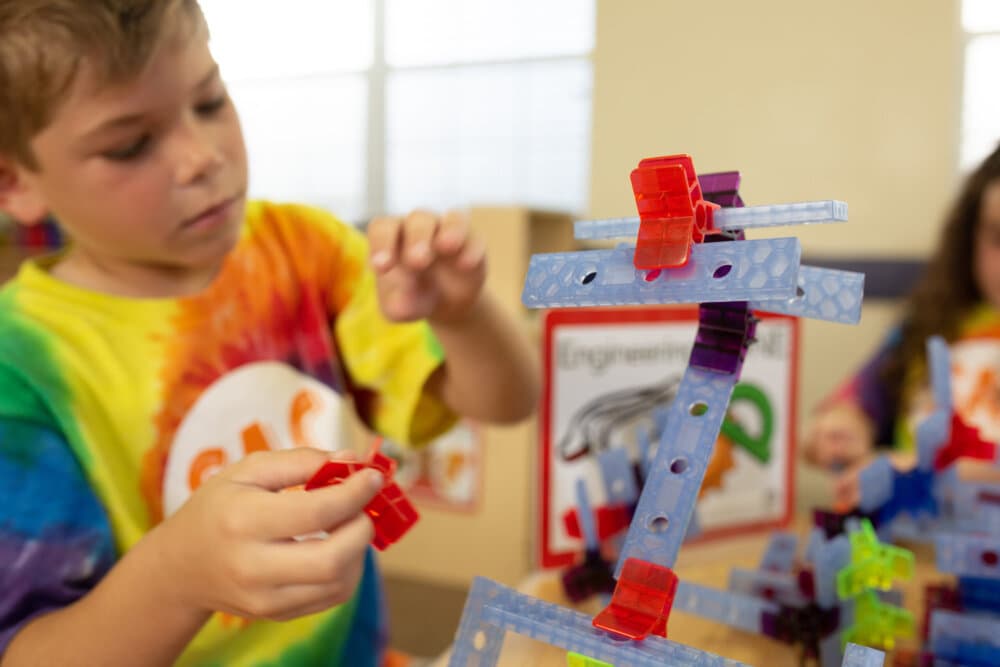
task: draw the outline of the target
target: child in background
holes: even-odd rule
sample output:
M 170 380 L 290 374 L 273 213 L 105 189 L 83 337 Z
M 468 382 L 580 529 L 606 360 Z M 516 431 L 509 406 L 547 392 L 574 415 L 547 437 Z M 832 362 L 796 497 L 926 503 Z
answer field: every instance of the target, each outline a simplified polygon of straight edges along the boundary
M 877 446 L 896 449 L 895 463 L 902 468 L 914 465 L 915 426 L 932 408 L 925 356 L 926 339 L 939 334 L 949 343 L 952 365 L 954 410 L 986 439 L 1000 442 L 1000 146 L 968 176 L 947 217 L 936 250 L 920 283 L 909 298 L 900 325 L 891 331 L 873 358 L 821 406 L 807 431 L 804 450 L 808 459 L 824 468 L 847 471 L 834 489 L 839 501 L 851 505 L 857 498 L 856 472 L 872 457 Z
M 71 240 L 65 253 L 24 264 L 0 297 L 0 665 L 378 665 L 384 641 L 378 581 L 368 545 L 374 531 L 363 509 L 384 481 L 372 470 L 315 492 L 282 491 L 305 482 L 330 458 L 337 444 L 336 407 L 343 396 L 372 428 L 398 441 L 420 445 L 450 427 L 458 416 L 509 423 L 529 415 L 539 394 L 535 359 L 516 327 L 484 290 L 486 250 L 460 214 L 437 217 L 423 212 L 372 221 L 367 238 L 324 212 L 301 206 L 246 202 L 246 158 L 240 124 L 208 47 L 208 31 L 196 0 L 0 0 L 0 209 L 27 225 L 54 215 Z M 323 531 L 324 539 L 294 539 Z

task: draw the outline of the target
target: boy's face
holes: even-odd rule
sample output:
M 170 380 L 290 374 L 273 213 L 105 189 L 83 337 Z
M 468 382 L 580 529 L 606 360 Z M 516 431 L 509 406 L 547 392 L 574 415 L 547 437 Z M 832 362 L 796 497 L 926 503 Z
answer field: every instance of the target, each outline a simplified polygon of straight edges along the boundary
M 75 244 L 64 262 L 75 260 L 90 271 L 101 267 L 129 282 L 128 292 L 163 292 L 165 285 L 209 281 L 238 238 L 244 210 L 247 181 L 246 153 L 239 122 L 207 45 L 207 31 L 202 21 L 185 18 L 173 35 L 166 38 L 138 79 L 118 86 L 99 86 L 94 70 L 84 62 L 67 96 L 50 125 L 34 138 L 31 145 L 40 166 L 36 172 L 17 167 L 22 192 L 20 210 L 36 214 L 51 213 L 69 232 Z
M 976 282 L 985 300 L 995 308 L 1000 309 L 1000 180 L 996 180 L 984 189 L 980 205 L 980 216 L 975 241 L 973 267 Z

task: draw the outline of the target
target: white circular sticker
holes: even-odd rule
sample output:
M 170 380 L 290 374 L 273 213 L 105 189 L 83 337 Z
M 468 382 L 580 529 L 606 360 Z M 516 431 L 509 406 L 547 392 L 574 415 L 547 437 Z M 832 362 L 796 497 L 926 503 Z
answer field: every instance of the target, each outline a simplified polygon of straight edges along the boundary
M 301 446 L 333 450 L 341 448 L 342 435 L 340 418 L 341 398 L 330 388 L 284 363 L 269 361 L 245 365 L 222 377 L 203 392 L 178 428 L 167 460 L 163 490 L 164 517 L 170 517 L 204 481 L 219 470 L 254 451 L 284 449 Z

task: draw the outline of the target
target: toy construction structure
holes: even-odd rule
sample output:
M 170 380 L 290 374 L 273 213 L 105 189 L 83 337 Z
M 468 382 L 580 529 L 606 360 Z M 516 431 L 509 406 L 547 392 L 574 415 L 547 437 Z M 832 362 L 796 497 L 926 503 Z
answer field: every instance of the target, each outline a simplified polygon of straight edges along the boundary
M 796 237 L 745 241 L 744 230 L 781 225 L 846 221 L 847 205 L 833 201 L 742 208 L 738 172 L 698 176 L 689 155 L 644 159 L 630 176 L 640 217 L 576 223 L 577 238 L 634 237 L 636 243 L 606 250 L 538 255 L 532 258 L 523 294 L 525 305 L 535 308 L 638 304 L 699 303 L 699 326 L 694 348 L 656 447 L 613 576 L 617 583 L 609 605 L 592 619 L 583 614 L 526 596 L 481 577 L 474 581 L 458 631 L 450 665 L 454 667 L 491 667 L 497 662 L 506 632 L 511 631 L 569 650 L 569 665 L 589 666 L 735 665 L 740 664 L 666 639 L 669 615 L 676 596 L 686 594 L 671 568 L 686 533 L 711 454 L 756 327 L 754 309 L 855 324 L 860 316 L 864 276 L 855 273 L 800 266 L 801 247 Z M 882 653 L 849 645 L 844 665 L 880 665 Z

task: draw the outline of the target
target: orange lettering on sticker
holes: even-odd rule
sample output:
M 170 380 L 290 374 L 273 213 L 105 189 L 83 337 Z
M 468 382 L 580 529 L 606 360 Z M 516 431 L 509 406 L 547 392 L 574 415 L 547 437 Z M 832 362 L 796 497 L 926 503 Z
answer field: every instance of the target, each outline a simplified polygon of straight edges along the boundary
M 241 437 L 244 453 L 248 455 L 254 452 L 263 451 L 268 451 L 274 449 L 271 443 L 275 440 L 269 436 L 269 431 L 258 422 L 255 422 L 241 432 Z
M 292 401 L 290 419 L 291 432 L 295 446 L 316 448 L 317 447 L 310 439 L 306 433 L 305 422 L 306 417 L 320 406 L 320 402 L 316 394 L 308 389 L 302 389 L 297 393 Z
M 206 480 L 213 474 L 226 465 L 228 457 L 223 449 L 219 448 L 214 448 L 201 451 L 194 460 L 189 468 L 188 483 L 190 491 L 193 492 Z

